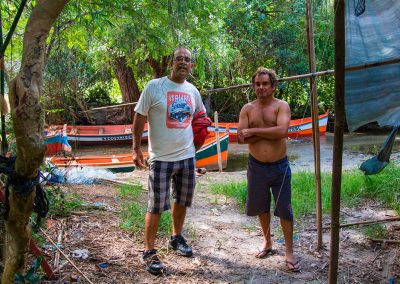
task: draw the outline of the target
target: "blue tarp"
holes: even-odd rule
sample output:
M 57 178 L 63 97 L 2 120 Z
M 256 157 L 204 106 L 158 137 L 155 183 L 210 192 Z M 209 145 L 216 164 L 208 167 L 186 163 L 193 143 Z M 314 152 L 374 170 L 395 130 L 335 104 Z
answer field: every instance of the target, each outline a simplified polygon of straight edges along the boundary
M 346 5 L 346 67 L 358 66 L 373 63 L 386 61 L 400 58 L 400 0 L 347 0 Z M 380 126 L 390 125 L 395 126 L 400 124 L 400 62 L 351 72 L 347 71 L 345 77 L 345 98 L 346 114 L 349 130 L 353 131 L 367 123 L 377 121 Z

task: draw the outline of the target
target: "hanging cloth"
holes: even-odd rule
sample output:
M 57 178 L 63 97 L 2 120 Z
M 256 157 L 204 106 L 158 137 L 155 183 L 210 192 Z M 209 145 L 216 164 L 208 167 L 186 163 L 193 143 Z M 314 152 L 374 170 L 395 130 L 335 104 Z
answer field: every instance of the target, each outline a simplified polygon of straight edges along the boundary
M 363 162 L 360 167 L 360 170 L 364 171 L 365 175 L 371 175 L 376 174 L 383 170 L 389 162 L 390 157 L 393 145 L 394 144 L 397 133 L 400 127 L 400 125 L 394 127 L 392 131 L 384 143 L 384 144 L 379 154 Z

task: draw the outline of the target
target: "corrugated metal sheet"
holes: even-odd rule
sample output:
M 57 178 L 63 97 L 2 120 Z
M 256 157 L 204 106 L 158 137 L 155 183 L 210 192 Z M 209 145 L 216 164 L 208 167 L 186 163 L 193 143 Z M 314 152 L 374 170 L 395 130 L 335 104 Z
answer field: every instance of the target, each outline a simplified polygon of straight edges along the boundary
M 356 66 L 400 58 L 400 0 L 347 0 L 346 5 L 346 67 Z M 346 72 L 345 81 L 345 100 L 347 121 L 350 131 L 353 131 L 369 122 L 377 121 L 381 126 L 390 125 L 400 125 L 400 64 L 398 63 L 349 72 Z

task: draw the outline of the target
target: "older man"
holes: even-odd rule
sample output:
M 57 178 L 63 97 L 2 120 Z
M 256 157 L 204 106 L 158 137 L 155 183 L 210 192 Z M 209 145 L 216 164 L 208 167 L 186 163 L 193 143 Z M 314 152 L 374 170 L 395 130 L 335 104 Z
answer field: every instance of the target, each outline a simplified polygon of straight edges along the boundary
M 148 120 L 149 130 L 149 180 L 148 185 L 149 195 L 147 213 L 145 219 L 145 250 L 141 259 L 146 269 L 153 274 L 159 274 L 163 272 L 164 266 L 157 256 L 155 245 L 156 236 L 162 212 L 170 209 L 170 183 L 172 179 L 173 195 L 172 215 L 173 225 L 171 239 L 169 245 L 181 255 L 188 257 L 192 255 L 192 249 L 187 243 L 182 233 L 187 207 L 191 206 L 195 185 L 195 149 L 191 121 L 195 113 L 205 110 L 200 94 L 196 87 L 186 81 L 187 77 L 192 71 L 193 63 L 191 52 L 186 48 L 180 47 L 174 51 L 171 64 L 172 68 L 171 75 L 152 80 L 146 85 L 135 109 L 135 114 L 133 126 L 133 158 L 137 167 L 144 167 L 144 162 L 141 147 L 141 139 L 146 120 Z

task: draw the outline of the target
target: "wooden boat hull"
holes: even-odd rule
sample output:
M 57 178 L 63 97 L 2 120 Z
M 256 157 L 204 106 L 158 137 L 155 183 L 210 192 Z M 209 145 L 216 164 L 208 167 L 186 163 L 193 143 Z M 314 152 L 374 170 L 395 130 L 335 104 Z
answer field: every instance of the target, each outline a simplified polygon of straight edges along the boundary
M 312 137 L 312 118 L 310 117 L 301 119 L 291 120 L 290 125 L 288 131 L 288 137 L 292 139 L 296 139 L 302 137 Z M 228 123 L 220 122 L 219 125 L 219 131 L 224 131 L 228 126 L 230 135 L 228 140 L 231 142 L 237 142 L 237 135 L 238 123 Z M 320 134 L 325 136 L 329 112 L 319 116 L 319 130 Z M 207 129 L 210 131 L 215 131 L 215 126 L 214 124 Z
M 60 168 L 73 167 L 92 167 L 110 170 L 113 172 L 131 172 L 135 168 L 132 156 L 131 154 L 123 154 L 119 155 L 86 156 L 72 158 L 66 157 L 56 157 L 48 158 L 48 162 Z M 208 170 L 218 170 L 217 141 L 216 143 L 215 133 L 211 133 L 207 138 L 205 143 L 202 148 L 197 151 L 196 156 L 196 168 L 205 168 Z M 229 132 L 220 134 L 221 162 L 224 169 L 227 165 L 228 153 L 228 142 Z M 143 153 L 146 158 L 148 153 Z
M 68 141 L 72 144 L 88 145 L 101 144 L 109 144 L 132 143 L 132 134 L 131 129 L 132 125 L 77 125 L 79 126 L 68 125 L 67 128 Z M 143 135 L 143 138 L 147 140 L 148 132 L 147 126 L 146 124 Z M 53 126 L 53 128 L 59 129 L 62 126 Z
M 67 126 L 68 141 L 72 144 L 88 144 L 86 145 L 101 144 L 132 143 L 131 125 L 87 125 L 85 126 Z M 303 137 L 308 137 L 312 136 L 312 121 L 311 117 L 301 119 L 291 120 L 288 132 L 288 137 L 292 139 Z M 225 132 L 225 129 L 229 128 L 229 142 L 237 142 L 237 133 L 238 123 L 227 123 L 221 122 L 219 125 L 219 132 Z M 329 112 L 319 116 L 319 130 L 320 134 L 325 136 Z M 148 136 L 148 128 L 146 123 L 142 139 L 147 142 Z M 215 131 L 215 126 L 213 125 L 207 129 L 211 132 Z M 56 128 L 60 128 L 62 126 L 56 126 Z

